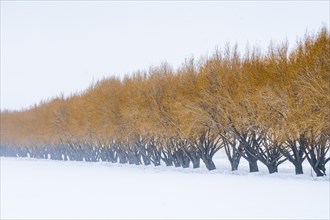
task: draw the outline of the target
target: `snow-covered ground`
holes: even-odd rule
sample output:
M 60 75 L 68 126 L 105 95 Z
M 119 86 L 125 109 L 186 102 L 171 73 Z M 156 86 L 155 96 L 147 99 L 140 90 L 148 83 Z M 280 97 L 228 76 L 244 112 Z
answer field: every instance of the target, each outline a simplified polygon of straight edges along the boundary
M 123 218 L 146 219 L 164 218 L 207 219 L 236 218 L 249 219 L 273 219 L 277 218 L 286 219 L 330 219 L 330 181 L 329 177 L 316 178 L 308 164 L 305 164 L 305 174 L 296 176 L 290 162 L 279 167 L 279 173 L 271 175 L 267 174 L 267 170 L 259 163 L 260 173 L 249 173 L 247 163 L 242 161 L 238 172 L 231 172 L 223 152 L 219 152 L 215 159 L 217 170 L 210 172 L 204 167 L 195 170 L 191 168 L 187 169 L 161 166 L 161 167 L 112 164 L 104 162 L 92 163 L 80 162 L 42 160 L 27 158 L 1 158 L 1 219 L 88 219 Z M 328 174 L 330 169 L 328 165 Z

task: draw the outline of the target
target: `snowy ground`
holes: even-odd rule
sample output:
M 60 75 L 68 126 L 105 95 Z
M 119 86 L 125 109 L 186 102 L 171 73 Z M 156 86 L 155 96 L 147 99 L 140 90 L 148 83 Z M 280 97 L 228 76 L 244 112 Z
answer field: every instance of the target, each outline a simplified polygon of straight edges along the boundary
M 243 160 L 237 172 L 230 172 L 229 164 L 224 157 L 223 152 L 219 152 L 215 160 L 218 169 L 209 173 L 204 167 L 197 169 L 190 169 L 146 166 L 122 165 L 102 162 L 96 163 L 41 160 L 25 158 L 1 158 L 1 219 L 84 219 L 127 218 L 142 219 L 159 218 L 218 219 L 222 218 L 261 219 L 330 219 L 330 181 L 328 177 L 316 178 L 309 166 L 305 163 L 305 175 L 295 176 L 293 167 L 288 163 L 280 166 L 278 174 L 268 175 L 266 169 L 259 163 L 261 172 L 252 174 L 248 172 L 247 165 Z

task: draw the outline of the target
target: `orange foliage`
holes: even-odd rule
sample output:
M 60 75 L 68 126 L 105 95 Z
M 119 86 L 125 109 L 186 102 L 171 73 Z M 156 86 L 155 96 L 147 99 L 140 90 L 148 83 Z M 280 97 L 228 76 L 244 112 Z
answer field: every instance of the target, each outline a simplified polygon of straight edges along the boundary
M 186 139 L 195 139 L 202 130 L 209 129 L 220 133 L 234 127 L 243 132 L 251 129 L 267 132 L 280 141 L 289 138 L 295 138 L 302 134 L 317 135 L 330 132 L 329 118 L 330 97 L 329 92 L 330 70 L 330 40 L 328 31 L 324 27 L 317 36 L 307 36 L 289 54 L 287 42 L 277 46 L 271 45 L 266 55 L 262 55 L 257 49 L 249 50 L 244 57 L 239 54 L 236 46 L 232 49 L 228 47 L 223 51 L 216 51 L 212 57 L 197 62 L 193 59 L 187 60 L 177 71 L 165 63 L 146 72 L 138 72 L 121 80 L 116 78 L 104 79 L 94 84 L 82 94 L 77 94 L 67 98 L 58 97 L 25 111 L 1 111 L 1 142 L 23 145 L 55 143 L 65 140 L 80 140 L 85 141 L 98 140 L 105 143 L 112 140 L 133 141 L 140 137 L 178 137 Z

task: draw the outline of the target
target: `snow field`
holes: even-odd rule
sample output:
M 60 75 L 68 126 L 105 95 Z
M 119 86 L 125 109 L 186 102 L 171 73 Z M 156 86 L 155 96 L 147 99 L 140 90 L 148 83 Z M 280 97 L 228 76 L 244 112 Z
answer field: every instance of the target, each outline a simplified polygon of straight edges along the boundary
M 92 219 L 117 218 L 152 219 L 158 218 L 213 219 L 229 218 L 256 219 L 273 219 L 277 218 L 286 219 L 330 219 L 330 182 L 328 177 L 317 178 L 311 176 L 308 164 L 305 164 L 305 174 L 296 176 L 292 167 L 287 163 L 279 167 L 279 173 L 271 175 L 267 174 L 267 169 L 259 163 L 260 173 L 249 173 L 247 164 L 243 159 L 237 172 L 230 172 L 229 164 L 225 159 L 223 152 L 219 152 L 214 160 L 217 166 L 216 170 L 209 172 L 204 166 L 199 169 L 187 169 L 161 166 L 157 167 L 151 166 L 122 165 L 103 162 L 95 163 L 63 161 L 42 160 L 27 158 L 1 158 L 1 219 Z

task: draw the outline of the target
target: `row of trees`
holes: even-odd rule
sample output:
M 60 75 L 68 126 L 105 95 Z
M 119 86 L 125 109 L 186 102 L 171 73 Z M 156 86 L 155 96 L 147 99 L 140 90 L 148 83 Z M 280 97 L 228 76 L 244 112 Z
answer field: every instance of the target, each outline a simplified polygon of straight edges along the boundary
M 216 51 L 212 56 L 198 60 L 188 59 L 176 71 L 166 63 L 148 70 L 138 72 L 121 80 L 116 78 L 104 79 L 90 86 L 84 93 L 76 94 L 66 98 L 59 97 L 22 111 L 1 111 L 1 156 L 28 156 L 66 160 L 106 161 L 126 163 L 159 165 L 161 160 L 167 165 L 187 167 L 191 164 L 196 169 L 202 160 L 210 171 L 216 168 L 212 159 L 219 149 L 224 148 L 233 170 L 237 170 L 241 157 L 249 162 L 251 172 L 258 172 L 258 161 L 267 166 L 270 173 L 277 172 L 278 166 L 286 160 L 290 161 L 295 167 L 296 174 L 303 173 L 302 163 L 306 158 L 313 169 L 318 176 L 325 175 L 325 167 L 330 158 L 328 153 L 330 145 L 330 93 L 330 37 L 327 29 L 323 28 L 316 36 L 306 35 L 290 53 L 287 43 L 270 46 L 267 53 L 263 54 L 257 49 L 249 49 L 244 56 L 240 55 L 236 46 L 232 48 L 228 46 L 223 50 Z

